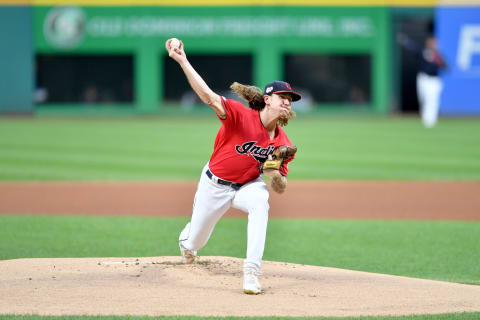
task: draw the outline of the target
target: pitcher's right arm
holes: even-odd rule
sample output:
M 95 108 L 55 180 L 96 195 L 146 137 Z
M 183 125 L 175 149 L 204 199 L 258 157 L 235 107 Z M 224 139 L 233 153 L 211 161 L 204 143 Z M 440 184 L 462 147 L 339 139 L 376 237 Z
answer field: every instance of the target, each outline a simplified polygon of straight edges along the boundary
M 166 49 L 169 53 L 169 56 L 176 61 L 180 65 L 186 76 L 188 81 L 192 88 L 199 97 L 204 103 L 208 105 L 223 119 L 226 115 L 221 98 L 219 95 L 212 91 L 202 78 L 196 71 L 189 62 L 186 56 L 184 49 L 184 45 L 182 41 L 180 41 L 180 48 L 171 48 L 170 43 L 172 39 L 166 40 Z

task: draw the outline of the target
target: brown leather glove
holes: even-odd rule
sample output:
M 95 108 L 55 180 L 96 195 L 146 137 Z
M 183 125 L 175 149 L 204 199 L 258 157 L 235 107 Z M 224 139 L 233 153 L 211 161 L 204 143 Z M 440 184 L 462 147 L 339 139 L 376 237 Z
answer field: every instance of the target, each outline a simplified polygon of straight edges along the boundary
M 262 168 L 262 173 L 264 169 L 265 170 L 270 169 L 279 170 L 283 162 L 288 160 L 294 156 L 297 151 L 297 147 L 292 145 L 292 146 L 283 145 L 276 148 L 275 148 L 273 152 L 265 162 L 263 163 Z

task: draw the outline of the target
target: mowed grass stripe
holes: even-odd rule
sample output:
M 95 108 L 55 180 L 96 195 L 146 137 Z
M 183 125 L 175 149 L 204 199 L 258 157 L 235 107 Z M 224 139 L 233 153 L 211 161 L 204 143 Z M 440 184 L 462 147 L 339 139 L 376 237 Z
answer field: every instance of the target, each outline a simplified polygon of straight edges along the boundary
M 403 170 L 399 170 L 389 167 L 383 167 L 372 164 L 368 166 L 357 166 L 351 163 L 341 165 L 335 162 L 327 163 L 322 164 L 322 168 L 309 169 L 308 165 L 301 167 L 289 166 L 292 173 L 289 177 L 297 179 L 308 180 L 318 180 L 311 177 L 314 176 L 321 176 L 323 180 L 395 180 L 410 181 L 414 180 L 427 181 L 477 181 L 477 171 L 462 170 L 462 172 L 453 172 L 449 169 L 439 170 L 433 170 L 429 167 L 409 167 Z M 375 172 L 375 179 L 372 179 L 372 172 Z M 313 161 L 311 165 L 317 165 Z
M 179 169 L 199 167 L 201 162 L 196 158 L 208 158 L 207 154 L 202 154 L 197 157 L 195 151 L 190 154 L 185 150 L 175 151 L 165 155 L 148 151 L 144 155 L 139 151 L 119 154 L 111 154 L 99 153 L 96 149 L 94 153 L 86 152 L 77 148 L 72 148 L 68 153 L 60 151 L 49 152 L 47 148 L 36 147 L 32 150 L 29 146 L 28 151 L 18 147 L 11 148 L 3 148 L 0 152 L 0 157 L 4 165 L 0 171 L 7 171 L 9 167 L 24 166 L 32 166 L 33 171 L 40 166 L 55 166 L 56 170 L 60 169 L 69 170 L 73 168 L 82 168 L 85 175 L 89 175 L 88 171 L 108 167 L 110 171 L 121 170 L 127 174 L 132 171 L 138 171 L 134 174 L 141 174 L 141 170 L 162 172 L 166 168 L 175 169 L 181 167 Z M 400 159 L 394 157 L 359 154 L 355 160 L 357 166 L 350 173 L 351 161 L 329 155 L 320 155 L 317 159 L 311 155 L 302 156 L 302 161 L 314 165 L 321 161 L 323 169 L 334 170 L 338 167 L 343 171 L 345 176 L 352 175 L 352 178 L 368 178 L 368 174 L 374 169 L 369 166 L 377 168 L 377 176 L 387 164 L 389 169 L 384 172 L 385 177 L 401 179 L 407 175 L 413 178 L 435 178 L 435 172 L 441 172 L 454 178 L 468 179 L 471 175 L 480 170 L 480 160 L 471 160 L 449 159 L 437 157 L 407 159 L 406 157 Z M 392 169 L 400 170 L 396 176 L 389 171 Z M 307 166 L 305 174 L 311 174 L 310 166 Z M 299 167 L 295 161 L 291 168 Z M 301 176 L 302 166 L 297 173 Z
M 136 171 L 130 174 L 127 174 L 121 171 L 115 172 L 111 170 L 104 172 L 102 170 L 87 172 L 83 171 L 76 174 L 69 169 L 63 171 L 54 167 L 50 168 L 43 168 L 32 169 L 30 166 L 24 169 L 16 166 L 15 168 L 7 168 L 0 170 L 0 180 L 20 182 L 27 181 L 94 181 L 105 182 L 134 181 L 151 181 L 170 180 L 187 181 L 194 183 L 191 178 L 195 173 L 199 179 L 200 172 L 200 168 L 184 170 L 183 168 L 173 168 L 171 173 L 165 172 L 160 176 L 152 177 L 150 171 L 142 173 Z M 180 174 L 176 172 L 181 171 Z
M 32 171 L 40 173 L 41 166 L 54 167 L 62 172 L 65 180 L 109 179 L 128 180 L 140 180 L 147 176 L 149 180 L 172 178 L 197 180 L 199 170 L 207 161 L 213 149 L 214 139 L 220 123 L 213 114 L 211 118 L 166 118 L 111 120 L 28 119 L 16 120 L 0 120 L 0 179 L 25 180 L 26 175 L 15 176 L 14 172 Z M 291 166 L 290 179 L 344 179 L 457 180 L 480 180 L 480 147 L 480 119 L 442 119 L 438 127 L 431 130 L 422 127 L 419 119 L 376 117 L 342 118 L 335 117 L 308 117 L 300 114 L 298 119 L 294 119 L 285 129 L 300 150 Z M 37 174 L 41 180 L 58 180 L 58 175 Z M 15 162 L 19 165 L 20 170 L 15 170 Z M 85 178 L 77 177 L 84 172 Z M 68 176 L 69 169 L 73 174 Z
M 83 154 L 78 152 L 57 154 L 53 153 L 46 153 L 26 152 L 22 151 L 18 152 L 6 151 L 8 152 L 0 152 L 0 155 L 5 163 L 11 163 L 39 165 L 44 164 L 46 165 L 53 164 L 67 167 L 72 166 L 84 167 L 85 169 L 98 167 L 103 169 L 107 166 L 114 169 L 119 168 L 133 167 L 148 170 L 157 170 L 162 168 L 162 166 L 177 165 L 188 166 L 195 165 L 197 162 L 193 159 L 185 157 L 177 159 L 170 158 L 170 159 L 159 156 L 155 158 L 148 157 L 122 156 L 117 157 L 98 154 L 92 155 Z
M 51 154 L 62 155 L 66 154 L 70 156 L 75 154 L 80 155 L 90 155 L 98 157 L 105 157 L 122 155 L 122 157 L 150 160 L 148 157 L 170 157 L 170 158 L 189 155 L 194 158 L 202 156 L 209 155 L 205 150 L 187 150 L 183 147 L 174 145 L 168 151 L 159 146 L 152 147 L 152 143 L 144 144 L 121 145 L 115 146 L 111 145 L 99 146 L 92 145 L 91 143 L 83 142 L 83 144 L 69 144 L 41 144 L 37 143 L 33 144 L 28 144 L 24 143 L 20 145 L 16 144 L 1 144 L 0 155 L 6 154 L 6 155 L 15 153 L 21 155 L 29 154 L 29 153 L 42 155 L 45 154 Z
M 298 142 L 310 145 L 318 145 L 325 146 L 328 150 L 335 151 L 335 155 L 343 156 L 350 155 L 355 152 L 360 153 L 366 153 L 374 155 L 378 155 L 387 154 L 393 156 L 407 156 L 414 157 L 431 156 L 433 154 L 449 157 L 475 157 L 480 155 L 480 151 L 475 147 L 478 141 L 467 142 L 463 141 L 450 142 L 451 146 L 444 140 L 441 144 L 437 141 L 432 142 L 419 139 L 415 142 L 409 141 L 405 141 L 400 138 L 390 141 L 385 141 L 377 137 L 371 136 L 367 138 L 368 143 L 362 141 L 356 140 L 352 137 L 344 139 L 336 137 L 329 140 L 326 139 L 319 141 L 302 140 Z
M 433 165 L 439 168 L 445 167 L 458 168 L 458 166 L 462 166 L 474 169 L 480 169 L 480 161 L 473 159 L 459 159 L 455 157 L 434 158 L 430 157 L 422 156 L 415 157 L 411 156 L 406 156 L 401 159 L 396 158 L 395 156 L 387 155 L 358 154 L 356 157 L 356 161 L 360 163 L 372 163 L 377 165 L 381 163 L 395 165 L 400 165 L 409 166 L 417 164 L 422 165 Z M 329 155 L 321 155 L 317 158 L 312 155 L 301 157 L 307 161 L 317 160 L 326 161 L 338 161 L 347 163 L 347 160 Z
M 28 161 L 22 165 L 22 161 L 14 160 L 10 163 L 5 161 L 0 169 L 0 179 L 7 181 L 94 181 L 143 181 L 172 180 L 186 180 L 194 182 L 191 177 L 195 176 L 198 180 L 203 165 L 196 167 L 197 163 L 186 166 L 181 162 L 177 163 L 168 163 L 168 165 L 161 167 L 161 163 L 157 167 L 137 166 L 133 164 L 129 166 L 125 165 L 115 165 L 111 162 L 107 171 L 103 166 L 95 166 L 88 163 L 81 164 L 66 164 L 59 161 L 51 163 L 32 163 Z M 158 173 L 151 174 L 158 169 Z

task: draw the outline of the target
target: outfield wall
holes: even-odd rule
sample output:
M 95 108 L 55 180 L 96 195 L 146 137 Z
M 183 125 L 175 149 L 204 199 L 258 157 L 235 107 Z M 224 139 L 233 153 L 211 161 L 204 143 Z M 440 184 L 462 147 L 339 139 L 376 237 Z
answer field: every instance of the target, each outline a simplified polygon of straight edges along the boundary
M 8 101 L 7 94 L 0 95 L 0 112 L 13 109 L 23 113 L 33 110 L 32 98 L 33 90 L 27 91 L 37 73 L 31 61 L 33 56 L 86 57 L 93 55 L 123 55 L 131 58 L 134 98 L 123 105 L 136 112 L 153 113 L 165 109 L 165 88 L 167 80 L 166 74 L 164 41 L 171 37 L 181 38 L 188 45 L 187 54 L 226 55 L 242 54 L 251 56 L 252 83 L 260 87 L 273 79 L 286 79 L 285 55 L 309 55 L 368 56 L 367 98 L 360 107 L 364 110 L 385 114 L 392 109 L 394 52 L 394 31 L 392 27 L 392 6 L 421 8 L 449 2 L 438 2 L 433 0 L 413 1 L 354 1 L 287 1 L 257 1 L 235 0 L 230 2 L 209 0 L 199 2 L 185 1 L 136 1 L 116 0 L 112 6 L 112 1 L 66 1 L 38 0 L 30 1 L 0 0 L 0 14 L 6 15 L 16 6 L 32 15 L 31 24 L 22 24 L 23 31 L 18 31 L 14 22 L 2 19 L 3 27 L 15 31 L 2 34 L 2 43 L 10 43 L 9 37 L 23 40 L 2 53 L 13 57 L 22 68 L 18 73 L 4 58 L 3 82 L 9 84 L 0 88 L 16 101 L 12 103 Z M 43 109 L 79 109 L 79 104 L 57 103 L 53 104 L 48 102 L 34 106 Z M 348 102 L 334 102 L 316 106 L 336 109 L 348 107 Z M 22 82 L 6 80 L 22 74 Z M 16 32 L 28 33 L 29 26 L 32 33 L 20 35 Z
M 436 12 L 436 20 L 439 21 L 437 36 L 442 51 L 448 64 L 448 71 L 443 74 L 444 86 L 440 108 L 441 114 L 450 115 L 480 115 L 480 100 L 476 94 L 480 88 L 480 6 L 477 7 L 467 7 L 439 8 Z
M 261 87 L 272 79 L 284 79 L 282 56 L 286 54 L 319 54 L 323 53 L 348 54 L 362 54 L 370 56 L 371 64 L 371 96 L 369 108 L 378 112 L 385 112 L 389 103 L 388 98 L 390 87 L 390 28 L 389 10 L 385 7 L 273 7 L 269 6 L 259 7 L 246 6 L 232 7 L 76 7 L 58 7 L 43 6 L 34 8 L 35 49 L 37 54 L 96 54 L 104 52 L 133 55 L 136 99 L 135 106 L 139 111 L 155 111 L 162 106 L 164 81 L 162 55 L 166 54 L 164 44 L 166 39 L 173 37 L 181 38 L 188 46 L 187 53 L 220 54 L 246 53 L 253 56 L 253 83 Z M 58 31 L 58 24 L 70 22 L 71 33 Z
M 26 6 L 14 6 L 0 7 L 0 109 L 0 113 L 31 113 L 33 109 L 34 68 L 32 32 L 32 7 Z

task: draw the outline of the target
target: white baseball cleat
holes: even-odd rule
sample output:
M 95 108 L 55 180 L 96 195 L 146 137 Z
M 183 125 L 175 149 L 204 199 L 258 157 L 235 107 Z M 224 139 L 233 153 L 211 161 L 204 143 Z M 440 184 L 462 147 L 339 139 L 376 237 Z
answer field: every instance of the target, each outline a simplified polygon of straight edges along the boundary
M 254 295 L 262 293 L 261 285 L 260 284 L 258 280 L 258 275 L 259 277 L 260 273 L 257 267 L 253 265 L 248 265 L 244 267 L 243 289 L 243 290 L 245 294 L 252 294 Z
M 179 244 L 179 245 L 182 257 L 183 257 L 183 262 L 186 264 L 193 264 L 197 256 L 197 251 L 191 250 L 184 248 L 180 241 Z

